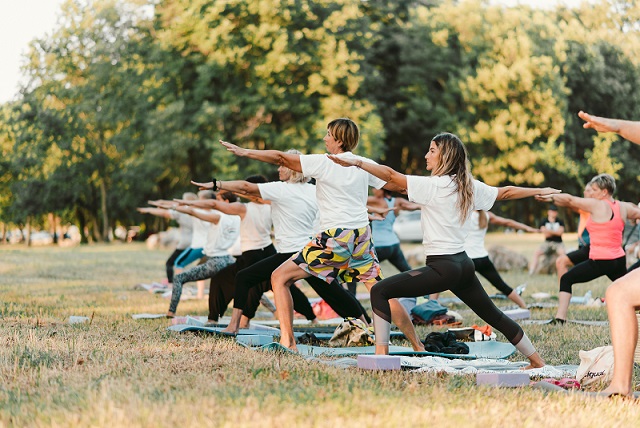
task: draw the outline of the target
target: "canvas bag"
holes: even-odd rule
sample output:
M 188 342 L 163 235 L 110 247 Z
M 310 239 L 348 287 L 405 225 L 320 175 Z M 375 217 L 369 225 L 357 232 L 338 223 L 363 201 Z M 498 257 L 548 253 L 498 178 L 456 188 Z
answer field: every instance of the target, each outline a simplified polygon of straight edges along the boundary
M 599 347 L 589 351 L 580 350 L 579 354 L 581 361 L 579 368 L 577 370 L 576 378 L 583 386 L 592 385 L 603 383 L 606 384 L 612 380 L 614 365 L 613 346 L 605 346 Z
M 369 331 L 369 329 L 364 322 L 358 319 L 350 318 L 345 318 L 341 324 L 336 329 L 328 344 L 333 347 L 367 346 L 372 345 L 375 343 Z

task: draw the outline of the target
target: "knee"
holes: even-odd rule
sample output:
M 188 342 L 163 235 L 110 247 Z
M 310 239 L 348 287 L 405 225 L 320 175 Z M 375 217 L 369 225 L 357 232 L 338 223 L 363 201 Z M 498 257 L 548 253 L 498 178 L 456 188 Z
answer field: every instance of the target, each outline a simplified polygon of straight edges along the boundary
M 384 288 L 380 286 L 380 283 L 376 283 L 378 284 L 373 285 L 370 290 L 370 297 L 373 304 L 374 299 L 376 301 L 382 300 L 380 299 L 388 300 L 388 299 L 384 297 Z
M 271 282 L 273 289 L 285 286 L 287 283 L 287 279 L 285 274 L 279 269 L 277 269 L 271 273 Z
M 607 289 L 605 295 L 605 300 L 608 306 L 615 305 L 619 305 L 624 303 L 627 299 L 627 293 L 625 289 L 626 287 L 626 281 L 624 277 L 613 282 Z
M 566 267 L 570 264 L 570 262 L 569 258 L 565 255 L 560 255 L 556 260 L 555 264 L 557 269 L 559 270 Z

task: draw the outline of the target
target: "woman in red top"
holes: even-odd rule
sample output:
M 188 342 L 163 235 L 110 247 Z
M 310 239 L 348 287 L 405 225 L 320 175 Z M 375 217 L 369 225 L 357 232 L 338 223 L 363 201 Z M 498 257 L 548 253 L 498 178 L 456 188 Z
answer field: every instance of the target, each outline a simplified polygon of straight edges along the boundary
M 640 218 L 640 210 L 631 204 L 614 200 L 613 195 L 616 188 L 615 178 L 608 174 L 601 174 L 594 177 L 589 183 L 593 190 L 593 198 L 582 198 L 564 194 L 554 195 L 548 198 L 540 197 L 540 200 L 551 201 L 557 205 L 570 207 L 575 210 L 580 210 L 590 214 L 586 227 L 589 233 L 590 241 L 589 259 L 576 265 L 562 276 L 560 280 L 559 305 L 553 324 L 562 324 L 566 322 L 568 309 L 571 297 L 573 284 L 587 282 L 605 275 L 614 281 L 626 274 L 626 259 L 622 243 L 623 229 L 627 218 Z

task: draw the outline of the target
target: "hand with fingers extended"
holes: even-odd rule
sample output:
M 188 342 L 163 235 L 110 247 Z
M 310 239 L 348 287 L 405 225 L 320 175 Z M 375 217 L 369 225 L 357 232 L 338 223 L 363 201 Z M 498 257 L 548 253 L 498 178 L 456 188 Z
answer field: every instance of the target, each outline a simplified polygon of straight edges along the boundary
M 355 158 L 349 158 L 339 157 L 335 155 L 331 154 L 328 154 L 327 157 L 335 163 L 344 167 L 348 167 L 353 166 L 360 167 L 361 163 L 362 165 L 362 160 Z
M 215 181 L 207 182 L 198 182 L 191 180 L 191 184 L 192 184 L 199 187 L 199 190 L 211 190 L 215 188 Z
M 548 188 L 543 188 L 539 189 L 540 193 L 535 197 L 537 198 L 538 196 L 543 197 L 551 197 L 558 194 L 562 193 L 562 191 L 554 188 L 546 187 Z
M 589 129 L 593 129 L 599 132 L 611 132 L 618 133 L 620 130 L 620 124 L 618 120 L 612 119 L 591 115 L 581 110 L 578 114 L 579 117 L 585 121 L 582 128 Z
M 228 150 L 226 151 L 231 151 L 234 155 L 242 157 L 247 155 L 248 150 L 240 147 L 231 143 L 223 141 L 224 140 L 219 140 L 219 142 Z
M 141 207 L 137 208 L 137 211 L 144 214 L 149 214 L 150 212 L 150 208 L 148 207 Z

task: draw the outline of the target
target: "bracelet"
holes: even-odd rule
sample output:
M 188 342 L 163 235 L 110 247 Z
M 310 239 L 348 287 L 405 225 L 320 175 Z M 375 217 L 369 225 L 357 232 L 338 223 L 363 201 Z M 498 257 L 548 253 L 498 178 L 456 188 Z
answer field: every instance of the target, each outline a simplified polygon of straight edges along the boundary
M 212 189 L 213 191 L 217 191 L 219 189 L 218 185 L 218 181 L 214 178 L 211 180 L 213 181 L 213 185 Z

